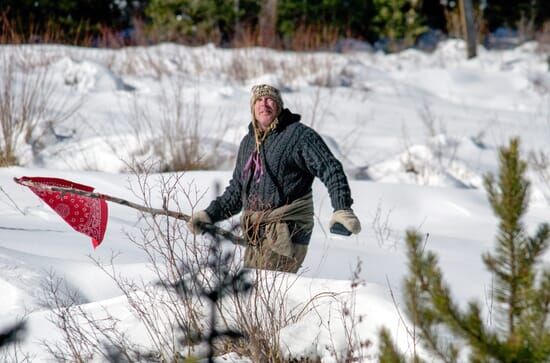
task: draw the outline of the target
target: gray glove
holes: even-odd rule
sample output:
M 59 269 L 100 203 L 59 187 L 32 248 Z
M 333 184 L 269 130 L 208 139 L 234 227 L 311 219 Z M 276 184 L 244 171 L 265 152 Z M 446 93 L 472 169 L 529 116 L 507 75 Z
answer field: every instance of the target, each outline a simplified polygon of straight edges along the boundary
M 338 210 L 334 212 L 331 219 L 329 225 L 330 229 L 334 224 L 339 223 L 343 225 L 347 230 L 354 234 L 358 234 L 361 230 L 361 226 L 360 222 L 354 213 L 352 209 L 347 209 L 343 210 Z
M 211 219 L 207 213 L 203 210 L 202 210 L 192 214 L 191 219 L 187 222 L 187 226 L 192 233 L 196 234 L 200 234 L 204 231 L 203 230 L 199 225 L 200 224 L 210 224 L 212 223 Z

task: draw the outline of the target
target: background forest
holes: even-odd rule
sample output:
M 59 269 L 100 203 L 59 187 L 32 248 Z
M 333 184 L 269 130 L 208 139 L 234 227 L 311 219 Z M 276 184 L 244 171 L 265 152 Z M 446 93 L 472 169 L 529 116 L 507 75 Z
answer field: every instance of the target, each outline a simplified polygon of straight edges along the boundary
M 351 38 L 367 42 L 378 49 L 394 51 L 413 46 L 431 49 L 437 41 L 447 37 L 460 37 L 462 31 L 458 1 L 454 0 L 203 0 L 60 0 L 3 0 L 1 5 L 4 42 L 14 42 L 13 35 L 17 34 L 21 41 L 30 42 L 58 41 L 81 45 L 116 47 L 127 45 L 142 45 L 166 41 L 194 45 L 208 43 L 226 47 L 252 46 L 256 45 L 293 50 L 309 50 L 316 49 L 341 50 L 346 46 L 359 46 L 359 44 L 342 43 L 342 39 Z M 522 41 L 535 39 L 549 32 L 550 6 L 546 0 L 474 0 L 473 5 L 478 41 L 489 47 L 503 47 L 498 38 L 514 36 Z M 360 43 L 363 48 L 368 45 Z

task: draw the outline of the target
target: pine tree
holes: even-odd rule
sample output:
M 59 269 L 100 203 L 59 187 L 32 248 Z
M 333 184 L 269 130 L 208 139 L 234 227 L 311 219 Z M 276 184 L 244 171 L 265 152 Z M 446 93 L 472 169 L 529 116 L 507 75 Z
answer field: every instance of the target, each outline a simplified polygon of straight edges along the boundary
M 424 16 L 421 12 L 421 6 L 422 2 L 418 0 L 373 0 L 374 10 L 373 26 L 379 37 L 388 42 L 387 50 L 395 51 L 405 47 L 412 46 L 420 35 L 428 30 L 426 25 Z
M 246 25 L 250 20 L 251 14 L 257 15 L 260 9 L 259 0 L 150 0 L 145 12 L 150 20 L 150 32 L 157 35 L 161 40 L 184 40 L 201 44 L 205 42 L 228 43 L 235 34 L 237 24 Z
M 465 312 L 452 300 L 449 286 L 445 283 L 435 253 L 425 252 L 422 238 L 417 232 L 409 231 L 406 238 L 409 264 L 409 275 L 405 282 L 405 294 L 407 313 L 424 346 L 443 362 L 457 362 L 462 349 L 467 346 L 470 362 L 550 362 L 550 269 L 538 269 L 542 256 L 549 246 L 550 230 L 548 224 L 541 224 L 533 236 L 528 235 L 522 220 L 528 206 L 529 183 L 525 176 L 526 162 L 520 159 L 519 139 L 512 139 L 508 148 L 501 148 L 499 155 L 499 172 L 497 181 L 491 173 L 484 178 L 484 183 L 492 209 L 500 220 L 494 253 L 483 254 L 483 262 L 495 278 L 496 327 L 492 328 L 484 324 L 479 302 L 470 302 Z M 381 362 L 404 362 L 404 357 L 397 352 L 386 332 L 381 332 Z

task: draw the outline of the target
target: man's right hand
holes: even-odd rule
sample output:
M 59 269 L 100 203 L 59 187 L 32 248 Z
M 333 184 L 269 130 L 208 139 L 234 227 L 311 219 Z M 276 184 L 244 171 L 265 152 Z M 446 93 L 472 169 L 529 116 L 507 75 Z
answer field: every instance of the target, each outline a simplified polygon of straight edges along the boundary
M 187 226 L 192 233 L 196 234 L 200 234 L 204 231 L 203 230 L 200 226 L 204 224 L 212 224 L 211 218 L 209 216 L 204 210 L 202 210 L 192 214 L 191 219 L 187 222 Z

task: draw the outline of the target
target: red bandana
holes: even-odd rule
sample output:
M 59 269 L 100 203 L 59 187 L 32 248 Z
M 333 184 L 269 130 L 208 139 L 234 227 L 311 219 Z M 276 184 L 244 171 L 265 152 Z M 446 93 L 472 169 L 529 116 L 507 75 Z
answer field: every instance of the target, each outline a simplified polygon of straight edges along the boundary
M 74 229 L 92 238 L 92 242 L 94 249 L 102 242 L 106 229 L 108 214 L 107 204 L 105 200 L 87 197 L 74 194 L 45 190 L 30 186 L 28 187 L 47 204 L 59 215 Z M 58 178 L 38 177 L 21 177 L 20 181 L 30 181 L 34 183 L 67 188 L 71 188 L 92 193 L 95 188 Z

